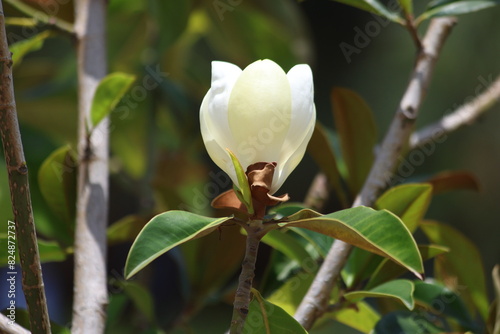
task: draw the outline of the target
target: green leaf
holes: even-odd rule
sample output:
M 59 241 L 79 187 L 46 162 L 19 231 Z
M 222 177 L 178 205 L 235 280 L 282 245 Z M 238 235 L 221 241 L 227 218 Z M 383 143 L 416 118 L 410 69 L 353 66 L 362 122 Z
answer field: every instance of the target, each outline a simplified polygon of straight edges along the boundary
M 338 132 L 342 151 L 342 155 L 348 168 L 348 182 L 352 194 L 357 194 L 361 188 L 370 170 L 374 157 L 374 148 L 377 141 L 376 127 L 371 110 L 363 99 L 356 93 L 350 90 L 343 88 L 335 87 L 332 91 L 332 95 L 333 113 L 335 122 L 335 126 Z
M 454 318 L 464 329 L 473 331 L 474 332 L 479 332 L 480 330 L 468 311 L 463 302 L 458 295 L 440 284 L 433 282 L 423 282 L 415 281 L 415 288 L 414 297 L 418 304 L 424 305 L 426 309 L 433 309 L 435 314 L 440 314 Z
M 183 211 L 177 211 L 173 210 L 160 214 L 152 218 L 144 227 L 135 240 L 129 252 L 125 266 L 125 276 L 127 280 L 155 259 L 169 250 L 180 244 L 192 239 L 206 235 L 231 218 L 230 217 L 220 218 L 215 218 L 205 217 Z
M 281 229 L 279 230 L 273 230 L 269 232 L 263 237 L 261 241 L 286 255 L 289 258 L 296 261 L 299 264 L 301 264 L 303 260 L 310 257 L 309 253 L 305 250 L 301 243 L 287 232 Z
M 264 333 L 269 334 L 274 333 L 293 334 L 308 333 L 295 319 L 280 307 L 271 303 L 263 298 L 258 291 L 252 288 L 252 292 L 254 297 L 249 306 L 249 312 L 246 319 L 243 330 L 244 333 Z
M 387 282 L 372 289 L 368 290 L 362 290 L 358 291 L 350 292 L 344 295 L 345 299 L 355 302 L 357 302 L 365 298 L 371 297 L 380 298 L 391 298 L 395 299 L 399 301 L 410 310 L 413 310 L 414 304 L 413 294 L 415 287 L 412 281 L 403 279 Z
M 60 262 L 66 260 L 66 253 L 57 242 L 53 241 L 47 241 L 38 239 L 38 244 L 40 259 L 41 263 L 56 262 Z M 7 234 L 1 232 L 0 237 L 0 245 L 1 249 L 8 250 L 8 240 L 13 241 L 12 238 L 9 239 Z M 12 254 L 5 252 L 0 253 L 0 267 L 7 265 L 9 260 L 8 256 Z M 19 257 L 16 249 L 15 254 L 16 260 L 15 258 L 16 263 L 19 263 Z
M 370 289 L 374 287 L 390 280 L 398 277 L 406 272 L 406 270 L 388 259 L 384 259 L 377 267 L 374 271 L 370 273 L 370 279 L 366 285 L 364 289 Z M 449 249 L 445 247 L 433 245 L 419 245 L 418 247 L 422 257 L 423 261 L 436 257 L 437 255 L 445 253 L 449 251 Z
M 444 330 L 436 326 L 422 316 L 417 313 L 406 311 L 395 311 L 397 312 L 392 312 L 386 315 L 378 322 L 373 331 L 372 334 L 407 333 L 432 334 L 439 334 L 445 332 Z
M 337 165 L 337 160 L 335 156 L 335 153 L 330 143 L 328 136 L 324 127 L 317 121 L 315 125 L 315 129 L 307 147 L 308 153 L 312 156 L 316 163 L 327 177 L 329 183 L 332 187 L 341 203 L 344 207 L 348 207 L 349 205 L 343 186 L 342 187 L 343 181 Z
M 418 17 L 415 21 L 417 25 L 423 21 L 430 18 L 440 16 L 451 16 L 469 13 L 495 6 L 500 4 L 500 0 L 437 0 L 429 2 L 425 12 Z
M 292 221 L 291 219 L 285 222 L 279 222 L 278 226 L 296 227 L 300 227 L 324 234 L 351 244 L 374 253 L 391 259 L 409 270 L 419 277 L 423 270 L 422 260 L 414 239 L 402 221 L 396 216 L 385 210 L 377 211 L 363 206 L 339 211 L 327 215 L 314 217 L 314 211 L 310 210 L 304 210 L 289 218 L 296 217 L 306 217 L 299 220 Z
M 15 67 L 21 63 L 23 58 L 27 54 L 41 49 L 46 39 L 52 35 L 52 32 L 48 30 L 44 31 L 44 32 L 37 34 L 30 38 L 20 41 L 9 46 L 10 51 L 12 52 L 12 56 L 13 66 Z
M 235 155 L 228 149 L 226 149 L 230 156 L 234 166 L 238 181 L 240 187 L 234 186 L 234 190 L 240 201 L 244 203 L 247 208 L 248 214 L 253 214 L 254 212 L 252 201 L 252 196 L 250 188 L 246 174 L 241 164 Z
M 326 314 L 325 317 L 331 318 L 335 320 L 359 331 L 366 334 L 370 333 L 380 319 L 380 315 L 371 307 L 365 302 L 362 301 L 355 304 L 354 303 L 354 307 L 345 307 L 338 311 Z
M 41 194 L 52 211 L 60 218 L 64 225 L 57 229 L 61 240 L 73 239 L 73 234 L 76 211 L 75 205 L 76 199 L 77 160 L 75 152 L 68 146 L 64 146 L 51 153 L 43 162 L 38 172 L 38 182 Z
M 390 211 L 400 217 L 410 231 L 413 232 L 417 227 L 419 222 L 424 216 L 430 203 L 432 195 L 432 186 L 428 184 L 404 184 L 391 188 L 378 198 L 374 207 L 376 209 L 385 209 Z
M 466 171 L 446 171 L 438 174 L 427 180 L 426 182 L 431 184 L 433 188 L 433 195 L 455 190 L 470 190 L 479 191 L 480 187 L 478 179 L 471 173 Z
M 453 291 L 455 291 L 462 296 L 469 307 L 475 306 L 482 318 L 486 319 L 488 315 L 488 302 L 484 270 L 484 266 L 479 252 L 475 245 L 464 235 L 453 227 L 434 221 L 426 221 L 419 224 L 422 230 L 430 241 L 436 244 L 442 245 L 449 248 L 450 252 L 436 257 L 435 264 L 435 274 L 436 278 L 445 283 Z
M 96 90 L 92 103 L 90 115 L 91 121 L 91 129 L 95 128 L 100 122 L 112 112 L 118 103 L 129 89 L 132 84 L 135 80 L 135 76 L 119 72 L 109 74 L 101 80 Z
M 348 5 L 370 12 L 387 18 L 394 22 L 401 23 L 399 24 L 404 24 L 404 20 L 400 17 L 398 13 L 388 10 L 383 4 L 376 0 L 333 0 L 347 5 Z

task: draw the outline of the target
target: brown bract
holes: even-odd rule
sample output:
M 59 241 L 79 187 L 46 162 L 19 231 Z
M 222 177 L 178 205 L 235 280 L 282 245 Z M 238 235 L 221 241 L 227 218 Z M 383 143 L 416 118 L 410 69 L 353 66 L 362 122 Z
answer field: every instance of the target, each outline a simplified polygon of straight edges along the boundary
M 254 210 L 254 214 L 250 217 L 253 219 L 263 219 L 265 212 L 267 206 L 272 206 L 289 200 L 288 193 L 277 197 L 269 194 L 276 166 L 276 162 L 269 163 L 267 162 L 259 162 L 248 166 L 246 173 L 252 196 L 252 202 Z M 212 201 L 212 207 L 219 209 L 229 209 L 238 215 L 242 213 L 248 215 L 247 208 L 238 198 L 235 192 L 232 189 L 221 194 Z

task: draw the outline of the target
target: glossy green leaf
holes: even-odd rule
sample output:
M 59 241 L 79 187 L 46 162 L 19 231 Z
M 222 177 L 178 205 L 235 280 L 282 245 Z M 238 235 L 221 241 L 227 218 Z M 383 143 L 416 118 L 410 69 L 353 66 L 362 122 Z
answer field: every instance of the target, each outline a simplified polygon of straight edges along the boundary
M 226 149 L 230 156 L 235 170 L 239 185 L 238 186 L 234 185 L 234 190 L 240 201 L 244 203 L 249 213 L 253 215 L 254 211 L 252 201 L 252 196 L 248 180 L 245 171 L 236 156 L 228 149 Z
M 65 260 L 67 255 L 66 253 L 57 242 L 53 241 L 47 241 L 38 239 L 38 244 L 40 259 L 41 263 L 54 262 L 60 262 Z M 13 241 L 12 237 L 9 239 L 7 233 L 0 233 L 0 248 L 6 250 L 0 254 L 0 268 L 8 264 L 9 257 L 11 254 L 7 252 L 9 241 Z M 15 249 L 15 259 L 16 263 L 19 263 L 18 251 Z
M 271 303 L 263 298 L 257 290 L 253 289 L 252 290 L 254 297 L 249 306 L 249 312 L 246 319 L 243 330 L 244 333 L 262 333 L 269 334 L 273 333 L 294 334 L 307 333 L 307 331 L 288 313 L 278 306 Z
M 135 76 L 124 73 L 116 72 L 108 75 L 101 80 L 96 90 L 92 103 L 90 115 L 91 121 L 91 129 L 95 128 L 101 121 L 111 113 L 131 86 L 135 80 Z
M 359 331 L 366 334 L 370 333 L 380 319 L 380 316 L 370 305 L 363 301 L 361 301 L 354 304 L 354 307 L 345 307 L 337 311 L 325 314 L 325 317 L 331 318 L 335 320 Z
M 376 0 L 333 0 L 335 1 L 361 9 L 390 19 L 392 21 L 402 24 L 405 22 L 399 15 L 399 14 L 386 8 L 382 3 Z
M 350 292 L 344 295 L 345 299 L 352 301 L 357 302 L 365 298 L 373 297 L 376 298 L 391 298 L 395 299 L 399 301 L 410 310 L 413 310 L 415 302 L 414 303 L 413 294 L 415 287 L 412 281 L 403 279 L 399 279 L 384 283 L 380 285 L 369 290 L 361 290 Z
M 426 182 L 431 184 L 433 188 L 433 195 L 455 190 L 470 190 L 479 191 L 480 187 L 478 179 L 471 173 L 466 171 L 446 171 L 438 174 L 427 180 Z
M 339 200 L 344 207 L 348 207 L 348 202 L 343 185 L 342 187 L 343 182 L 342 177 L 339 171 L 335 154 L 325 129 L 319 122 L 316 122 L 314 131 L 307 148 L 308 152 L 313 158 L 325 175 Z
M 376 269 L 371 273 L 370 278 L 364 289 L 370 289 L 383 283 L 396 278 L 400 276 L 406 272 L 406 270 L 388 259 L 383 259 L 378 265 Z M 423 260 L 424 261 L 436 257 L 437 255 L 445 253 L 449 251 L 449 249 L 445 247 L 433 245 L 419 245 L 418 247 Z
M 68 146 L 65 146 L 58 149 L 49 155 L 42 164 L 38 172 L 38 182 L 41 194 L 50 208 L 65 225 L 60 227 L 56 230 L 62 240 L 72 239 L 73 235 L 75 217 L 76 187 L 77 171 L 78 165 L 75 151 Z
M 231 218 L 213 218 L 201 216 L 187 212 L 174 210 L 160 214 L 152 218 L 144 227 L 135 240 L 129 252 L 125 266 L 125 277 L 128 279 L 158 257 L 174 247 L 189 240 L 206 235 Z
M 500 4 L 500 0 L 436 0 L 429 2 L 425 12 L 416 19 L 416 23 L 418 24 L 423 21 L 430 18 L 440 16 L 451 16 L 469 13 L 492 7 Z
M 36 51 L 41 49 L 46 39 L 53 34 L 50 30 L 46 30 L 41 33 L 37 34 L 30 38 L 20 41 L 9 46 L 10 51 L 12 52 L 12 56 L 13 66 L 15 67 L 21 64 L 22 60 L 26 54 Z
M 406 268 L 420 278 L 423 271 L 422 260 L 414 239 L 402 221 L 395 215 L 385 210 L 377 211 L 363 206 L 339 211 L 324 216 L 314 217 L 314 211 L 310 210 L 304 210 L 291 217 L 305 217 L 309 216 L 313 217 L 292 221 L 278 222 L 278 226 L 299 227 L 315 231 L 344 241 L 353 245 L 382 256 L 387 257 Z
M 434 325 L 424 317 L 409 311 L 395 311 L 384 316 L 377 324 L 372 333 L 374 334 L 405 333 L 434 334 L 441 334 L 445 332 L 445 330 Z
M 423 183 L 421 184 L 404 184 L 391 188 L 379 197 L 375 203 L 374 209 L 385 209 L 390 211 L 399 217 L 404 222 L 408 229 L 412 232 L 417 228 L 419 222 L 424 216 L 430 203 L 432 195 L 432 186 L 428 184 Z
M 296 261 L 299 265 L 306 258 L 310 257 L 309 253 L 305 250 L 303 245 L 295 238 L 285 231 L 281 229 L 277 230 L 273 230 L 267 233 L 261 240 L 264 243 L 283 253 L 289 258 Z
M 483 319 L 487 319 L 488 309 L 488 302 L 485 277 L 484 268 L 480 254 L 476 246 L 464 235 L 453 227 L 434 221 L 424 221 L 420 226 L 423 231 L 431 242 L 444 246 L 449 248 L 449 253 L 442 254 L 436 257 L 435 264 L 435 274 L 436 278 L 445 283 L 451 290 L 456 292 L 462 296 L 469 307 L 474 305 Z
M 374 150 L 377 140 L 376 125 L 371 110 L 364 100 L 356 93 L 348 89 L 336 87 L 332 91 L 332 95 L 333 113 L 335 122 L 335 126 L 339 135 L 343 158 L 348 168 L 348 182 L 352 194 L 357 194 L 361 188 L 369 172 L 374 159 Z
M 417 303 L 424 306 L 428 309 L 434 310 L 434 313 L 454 318 L 465 330 L 470 330 L 477 333 L 480 330 L 468 311 L 460 297 L 460 296 L 443 286 L 437 283 L 431 282 L 422 282 L 416 281 L 415 286 L 414 297 Z
M 375 204 L 375 209 L 385 209 L 390 211 L 400 217 L 410 231 L 414 231 L 417 227 L 418 223 L 423 217 L 429 205 L 432 193 L 432 187 L 428 184 L 405 184 L 391 188 L 379 197 Z M 383 260 L 378 256 L 360 249 L 355 249 L 350 255 L 348 260 L 341 273 L 345 283 L 349 287 L 355 286 L 364 280 L 370 278 L 377 267 Z

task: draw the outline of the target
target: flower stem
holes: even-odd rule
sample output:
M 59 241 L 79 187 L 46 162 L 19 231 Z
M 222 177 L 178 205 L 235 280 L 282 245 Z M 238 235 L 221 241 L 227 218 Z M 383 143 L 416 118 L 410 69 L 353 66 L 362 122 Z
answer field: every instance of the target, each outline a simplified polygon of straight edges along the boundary
M 246 317 L 249 311 L 249 305 L 251 297 L 251 291 L 253 279 L 255 275 L 255 266 L 259 244 L 263 234 L 262 220 L 254 220 L 243 226 L 247 232 L 246 250 L 238 285 L 233 306 L 233 313 L 230 330 L 230 334 L 237 334 L 242 333 Z

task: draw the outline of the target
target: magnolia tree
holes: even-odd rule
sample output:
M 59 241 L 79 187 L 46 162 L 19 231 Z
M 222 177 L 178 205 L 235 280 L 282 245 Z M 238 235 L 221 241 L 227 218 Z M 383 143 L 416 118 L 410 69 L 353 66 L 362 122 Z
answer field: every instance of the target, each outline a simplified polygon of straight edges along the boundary
M 470 172 L 443 172 L 416 183 L 407 181 L 400 164 L 417 159 L 414 150 L 434 144 L 466 124 L 470 124 L 497 102 L 500 96 L 500 79 L 493 80 L 485 90 L 436 122 L 416 131 L 415 123 L 442 49 L 457 20 L 453 16 L 492 7 L 499 1 L 432 0 L 422 12 L 416 13 L 410 0 L 389 2 L 338 0 L 378 16 L 380 20 L 403 25 L 415 47 L 416 55 L 410 79 L 387 131 L 378 144 L 374 118 L 366 102 L 352 90 L 335 87 L 332 92 L 335 132 L 317 121 L 312 70 L 308 64 L 293 65 L 287 72 L 264 53 L 243 68 L 225 61 L 212 61 L 210 87 L 202 99 L 186 109 L 196 109 L 196 123 L 180 140 L 165 138 L 171 151 L 183 152 L 163 164 L 155 159 L 156 128 L 166 124 L 173 133 L 181 122 L 172 121 L 180 103 L 169 104 L 167 116 L 156 113 L 161 95 L 186 98 L 158 67 L 161 52 L 197 49 L 192 40 L 207 29 L 207 10 L 211 11 L 211 20 L 223 21 L 227 14 L 238 10 L 242 1 L 214 1 L 207 9 L 184 1 L 155 3 L 148 10 L 150 45 L 142 80 L 123 72 L 106 73 L 106 2 L 99 0 L 75 0 L 75 25 L 64 19 L 62 3 L 51 7 L 35 1 L 31 7 L 17 0 L 6 0 L 19 17 L 1 18 L 0 60 L 2 68 L 0 126 L 11 195 L 13 216 L 0 240 L 7 255 L 0 255 L 7 272 L 6 307 L 0 318 L 1 333 L 115 333 L 211 332 L 248 333 L 312 333 L 339 332 L 384 333 L 500 333 L 500 267 L 494 267 L 492 279 L 496 301 L 488 294 L 484 269 L 476 246 L 453 226 L 424 218 L 433 195 L 456 189 L 478 189 L 477 181 Z M 41 47 L 45 40 L 54 35 L 75 40 L 78 83 L 78 139 L 75 146 L 66 145 L 52 152 L 39 167 L 36 188 L 55 218 L 49 224 L 36 223 L 37 202 L 32 205 L 27 172 L 14 98 L 12 67 L 20 63 L 24 55 Z M 210 158 L 232 184 L 231 189 L 211 194 L 212 216 L 183 205 L 193 199 L 175 200 L 193 186 L 178 186 L 207 173 L 194 169 L 184 153 L 193 149 L 187 137 L 200 137 Z M 40 262 L 64 262 L 67 256 L 75 257 L 71 323 L 65 326 L 51 323 Z M 137 194 L 143 210 L 108 225 L 109 173 L 118 169 Z M 190 293 L 181 304 L 158 296 L 164 290 L 153 287 L 159 271 L 152 269 L 164 253 L 178 262 L 180 286 L 189 286 Z M 279 193 L 308 151 L 320 168 L 303 202 L 289 201 L 302 195 Z M 126 244 L 126 262 L 109 273 L 107 261 L 108 246 Z M 144 133 L 148 155 L 137 168 L 137 158 L 125 159 L 132 151 L 137 132 Z M 43 30 L 9 44 L 5 25 Z M 16 305 L 17 269 L 20 265 L 28 316 Z M 135 110 L 148 115 L 145 123 L 133 120 L 128 129 L 113 121 L 113 114 L 123 121 Z M 339 47 L 349 63 L 362 47 L 341 43 Z M 132 4 L 109 3 L 111 14 L 141 12 L 142 8 L 126 11 Z M 221 313 L 208 313 L 208 321 L 198 315 L 215 302 L 223 305 Z M 165 15 L 184 24 L 162 26 Z M 329 198 L 335 200 L 335 209 L 325 213 Z M 209 73 L 210 63 L 202 61 L 201 72 Z M 422 38 L 420 24 L 431 19 Z M 268 26 L 259 20 L 254 31 Z M 145 100 L 153 111 L 146 114 Z M 152 181 L 155 194 L 146 185 Z

